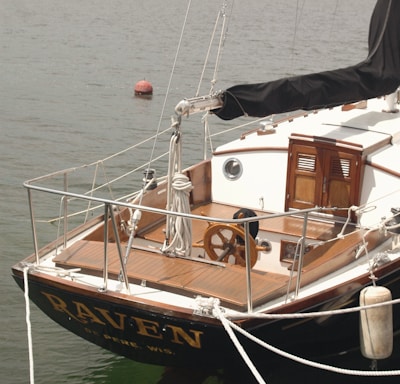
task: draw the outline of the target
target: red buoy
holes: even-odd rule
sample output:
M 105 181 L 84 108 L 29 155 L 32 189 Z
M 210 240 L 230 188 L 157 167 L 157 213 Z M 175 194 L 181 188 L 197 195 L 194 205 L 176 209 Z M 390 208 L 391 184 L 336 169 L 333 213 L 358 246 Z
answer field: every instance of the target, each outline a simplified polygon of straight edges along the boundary
M 152 87 L 151 83 L 145 80 L 140 80 L 142 81 L 137 82 L 134 88 L 135 95 L 140 96 L 145 96 L 152 95 L 153 91 L 153 87 Z

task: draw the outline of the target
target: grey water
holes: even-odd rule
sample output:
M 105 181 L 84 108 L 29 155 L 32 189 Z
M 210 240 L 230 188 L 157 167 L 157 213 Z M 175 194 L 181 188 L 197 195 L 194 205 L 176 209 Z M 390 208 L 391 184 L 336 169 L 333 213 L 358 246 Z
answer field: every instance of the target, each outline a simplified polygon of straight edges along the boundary
M 154 133 L 160 121 L 167 127 L 175 105 L 182 98 L 195 96 L 215 21 L 224 1 L 192 0 L 175 65 L 175 58 L 188 6 L 187 0 L 108 1 L 92 0 L 0 0 L 0 320 L 0 383 L 29 383 L 29 365 L 24 296 L 11 278 L 10 266 L 33 252 L 33 247 L 26 192 L 22 185 L 23 181 L 53 171 L 91 162 L 131 145 Z M 363 60 L 367 54 L 368 22 L 375 0 L 336 1 L 326 0 L 292 1 L 253 0 L 241 1 L 235 0 L 232 13 L 227 7 L 228 32 L 224 43 L 215 89 L 223 89 L 242 82 L 261 82 L 285 76 L 348 66 Z M 60 328 L 32 305 L 31 314 L 35 383 L 119 383 L 252 383 L 252 376 L 245 370 L 238 375 L 236 369 L 212 372 L 180 370 L 137 363 L 114 355 L 82 340 Z M 369 381 L 355 377 L 325 376 L 320 372 L 286 361 L 274 371 L 263 373 L 267 383 L 304 382 L 323 382 L 364 383 Z M 133 96 L 134 83 L 145 78 L 153 84 L 154 94 L 151 99 L 140 99 Z M 185 150 L 190 160 L 200 159 L 199 132 L 189 131 Z M 212 77 L 209 68 L 199 94 L 208 94 Z M 136 162 L 148 155 L 138 152 Z

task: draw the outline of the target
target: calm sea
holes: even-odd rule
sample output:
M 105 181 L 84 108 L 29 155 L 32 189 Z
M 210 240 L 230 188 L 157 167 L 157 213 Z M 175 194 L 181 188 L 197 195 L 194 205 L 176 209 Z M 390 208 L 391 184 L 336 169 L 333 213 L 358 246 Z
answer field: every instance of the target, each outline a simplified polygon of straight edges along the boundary
M 93 161 L 124 148 L 155 132 L 159 121 L 188 4 L 187 0 L 67 0 L 0 0 L 0 251 L 0 274 L 0 383 L 29 383 L 29 366 L 23 294 L 11 278 L 10 267 L 33 251 L 26 194 L 22 186 L 24 180 L 59 169 Z M 284 76 L 350 65 L 362 60 L 367 54 L 368 22 L 375 0 L 336 1 L 328 0 L 295 1 L 291 0 L 236 0 L 232 14 L 228 8 L 229 25 L 216 85 L 218 90 L 242 82 L 259 82 Z M 241 376 L 234 370 L 213 372 L 176 370 L 141 364 L 115 356 L 66 332 L 31 305 L 31 312 L 35 378 L 37 383 L 119 383 L 244 383 L 252 381 L 245 374 Z M 181 98 L 193 96 L 196 92 L 214 23 L 222 2 L 217 0 L 192 0 L 177 62 L 162 120 L 167 128 L 174 106 Z M 268 383 L 311 382 L 318 380 L 319 372 L 306 370 L 285 361 L 276 371 L 263 373 Z M 155 94 L 150 101 L 133 97 L 133 84 L 144 78 L 152 82 Z M 188 132 L 190 147 L 185 150 L 195 159 L 200 151 Z M 354 378 L 334 378 L 331 382 L 367 382 Z M 201 93 L 206 94 L 210 83 L 205 83 Z M 147 154 L 138 153 L 136 161 Z

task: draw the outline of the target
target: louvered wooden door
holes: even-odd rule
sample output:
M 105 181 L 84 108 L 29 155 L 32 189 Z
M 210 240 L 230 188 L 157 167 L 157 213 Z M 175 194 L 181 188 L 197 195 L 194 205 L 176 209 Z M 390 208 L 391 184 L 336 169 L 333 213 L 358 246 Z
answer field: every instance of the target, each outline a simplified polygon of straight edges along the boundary
M 359 175 L 360 155 L 354 151 L 350 151 L 334 146 L 323 145 L 319 146 L 315 145 L 307 145 L 296 143 L 290 143 L 289 164 L 287 182 L 286 211 L 290 208 L 303 209 L 317 206 L 346 208 L 359 203 Z M 347 216 L 347 211 L 341 209 L 340 211 L 330 212 L 338 216 Z

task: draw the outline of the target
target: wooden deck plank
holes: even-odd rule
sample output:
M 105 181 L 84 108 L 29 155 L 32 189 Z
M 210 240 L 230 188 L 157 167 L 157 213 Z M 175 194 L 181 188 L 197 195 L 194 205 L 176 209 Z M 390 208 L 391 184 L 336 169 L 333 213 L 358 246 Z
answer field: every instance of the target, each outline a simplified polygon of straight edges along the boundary
M 193 297 L 200 295 L 207 297 L 218 297 L 223 305 L 240 310 L 245 310 L 247 305 L 246 280 L 246 270 L 240 266 L 228 264 L 224 266 L 210 264 L 190 259 L 169 257 L 149 250 L 137 249 L 132 249 L 127 265 L 127 273 L 130 281 L 136 283 L 145 283 L 147 286 Z M 355 253 L 362 242 L 362 232 L 355 232 L 345 238 L 326 243 L 307 253 L 303 264 L 302 285 L 315 281 L 323 275 L 333 272 L 354 260 Z M 102 242 L 81 240 L 68 249 L 63 251 L 53 259 L 56 265 L 65 268 L 81 268 L 83 273 L 87 273 L 99 276 L 103 275 L 104 251 L 104 246 Z M 251 271 L 253 305 L 257 306 L 281 295 L 285 294 L 289 276 L 258 271 Z M 116 278 L 120 270 L 120 264 L 117 249 L 115 243 L 108 243 L 109 271 L 110 277 Z M 375 230 L 367 235 L 368 250 L 374 247 L 387 238 Z
M 69 248 L 63 251 L 54 258 L 54 261 L 67 268 L 72 268 L 77 262 L 79 259 L 79 267 L 84 271 L 97 271 L 96 275 L 101 275 L 103 270 L 104 260 L 103 256 L 104 254 L 104 247 L 103 243 L 95 241 L 82 241 L 77 242 Z M 108 265 L 113 266 L 118 263 L 117 252 L 115 243 L 110 243 L 108 246 L 108 254 L 111 255 Z M 96 244 L 97 246 L 90 246 L 90 244 Z M 101 251 L 100 249 L 98 245 L 101 245 Z
M 133 249 L 127 264 L 127 271 L 130 281 L 138 283 L 145 281 L 147 286 L 168 290 L 191 297 L 198 295 L 220 297 L 223 304 L 236 309 L 245 309 L 247 305 L 246 286 L 246 274 L 244 268 L 232 265 L 224 267 L 181 258 L 173 258 L 152 252 Z M 82 272 L 91 273 L 97 276 L 102 276 L 103 258 L 103 246 L 102 242 L 80 240 L 69 249 L 62 252 L 54 258 L 55 265 L 65 268 L 82 268 Z M 252 272 L 253 299 L 255 303 L 260 303 L 281 293 L 286 285 L 288 278 L 282 275 Z M 119 264 L 117 250 L 114 243 L 108 246 L 110 276 L 116 277 L 119 273 Z
M 304 223 L 302 218 L 290 216 L 284 216 L 275 218 L 260 220 L 260 230 L 294 236 L 301 237 Z M 307 237 L 311 239 L 320 240 L 327 240 L 336 236 L 341 231 L 341 226 L 335 225 L 332 223 L 316 220 L 309 219 L 307 226 Z M 228 219 L 233 217 L 233 214 L 240 208 L 232 206 L 212 202 L 194 209 L 192 213 L 211 217 L 224 218 Z M 269 213 L 255 210 L 257 216 L 265 216 Z
M 172 258 L 167 256 L 156 254 L 152 254 L 144 256 L 146 258 L 145 262 L 140 264 L 135 261 L 135 250 L 133 250 L 133 258 L 129 261 L 127 266 L 128 270 L 128 276 L 139 278 L 142 278 L 151 284 L 157 283 L 159 286 L 164 285 L 166 286 L 184 289 L 190 285 L 191 281 L 198 279 L 203 273 L 208 271 L 209 265 L 205 264 L 199 265 L 195 262 L 192 262 L 178 258 Z
M 260 230 L 266 232 L 279 233 L 283 235 L 288 235 L 300 238 L 302 236 L 303 226 L 304 223 L 302 218 L 290 216 L 274 218 L 259 221 Z M 342 227 L 331 223 L 318 220 L 309 219 L 307 226 L 307 238 L 320 241 L 326 241 L 335 237 L 340 231 Z M 192 214 L 214 218 L 231 219 L 239 207 L 212 202 L 197 207 L 192 210 Z M 140 234 L 146 239 L 162 243 L 165 238 L 165 221 L 146 233 Z M 192 237 L 194 243 L 201 243 L 203 239 L 204 233 L 208 225 L 207 221 L 195 220 L 192 223 Z M 255 211 L 258 216 L 267 215 L 267 212 Z

